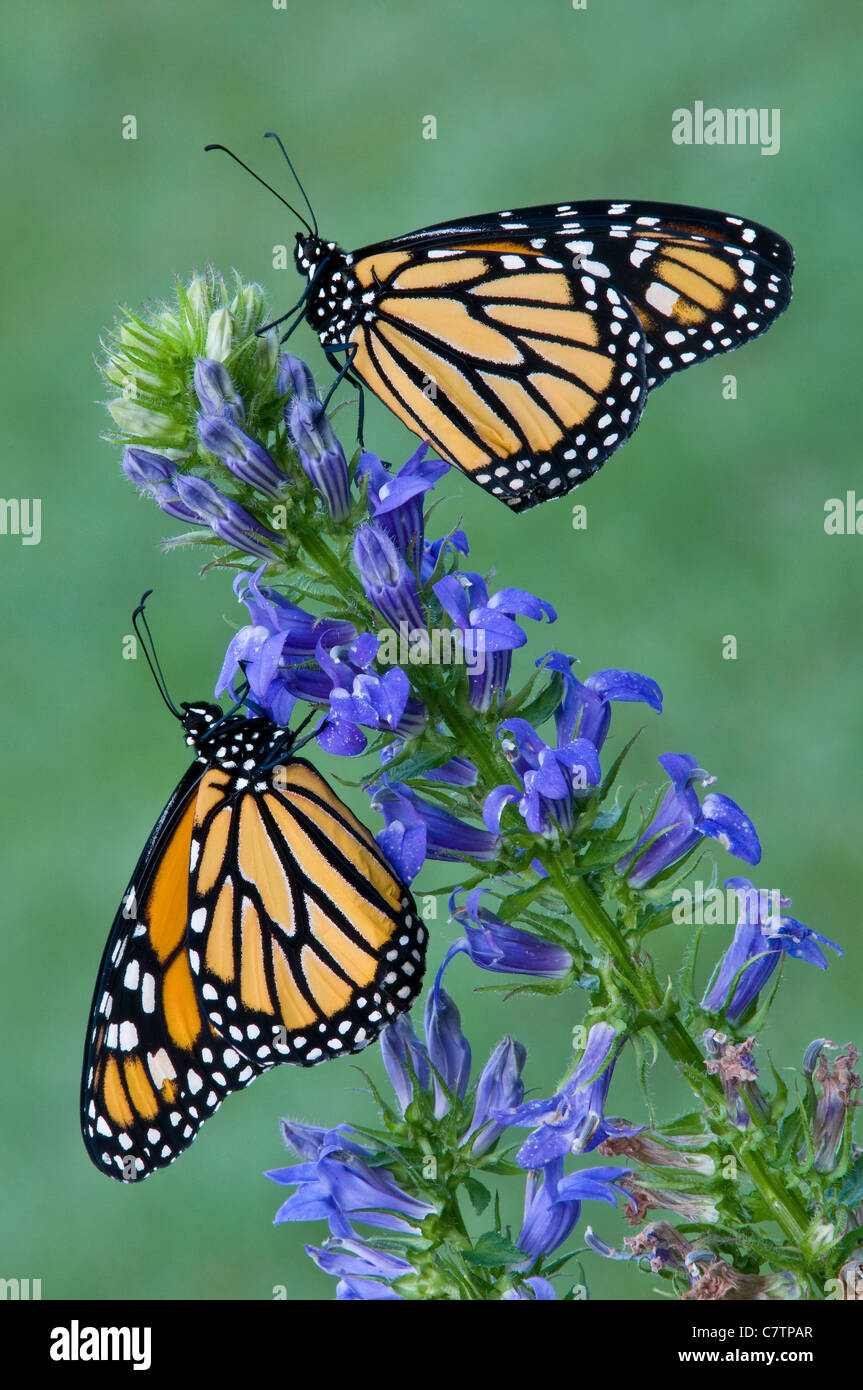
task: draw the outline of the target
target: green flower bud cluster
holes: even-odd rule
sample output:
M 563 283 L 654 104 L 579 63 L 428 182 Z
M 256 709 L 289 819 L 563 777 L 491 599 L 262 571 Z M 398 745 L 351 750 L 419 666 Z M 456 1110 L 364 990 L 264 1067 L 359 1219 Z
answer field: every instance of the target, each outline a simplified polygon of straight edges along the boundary
M 235 272 L 233 290 L 228 289 L 221 274 L 209 268 L 186 284 L 175 282 L 175 303 L 160 303 L 146 318 L 124 308 L 102 344 L 103 358 L 100 366 L 105 382 L 119 394 L 105 403 L 117 429 L 108 433 L 109 440 L 156 449 L 176 463 L 192 460 L 199 450 L 195 424 L 199 407 L 193 384 L 195 359 L 206 358 L 223 363 L 246 404 L 248 421 L 254 426 L 267 408 L 272 411 L 276 390 L 278 339 L 275 328 L 261 334 L 267 307 L 262 289 L 254 283 L 246 284 Z

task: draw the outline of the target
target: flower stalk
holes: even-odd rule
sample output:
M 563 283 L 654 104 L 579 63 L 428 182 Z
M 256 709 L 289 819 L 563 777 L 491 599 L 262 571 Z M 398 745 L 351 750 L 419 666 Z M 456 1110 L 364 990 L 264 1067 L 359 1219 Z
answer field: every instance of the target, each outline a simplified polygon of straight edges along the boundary
M 745 812 L 687 752 L 660 755 L 665 782 L 640 809 L 622 774 L 628 747 L 611 759 L 606 744 L 620 704 L 641 704 L 660 717 L 663 692 L 650 677 L 620 668 L 578 677 L 571 654 L 549 650 L 519 675 L 520 650 L 558 616 L 549 600 L 466 568 L 469 540 L 457 526 L 432 540 L 429 500 L 448 467 L 421 445 L 398 470 L 366 450 L 348 458 L 303 361 L 278 352 L 261 290 L 207 271 L 147 317 L 124 314 L 105 344 L 104 378 L 121 395 L 108 402 L 128 479 L 188 532 L 165 545 L 206 545 L 208 563 L 235 571 L 235 592 L 245 609 L 217 680 L 217 695 L 231 694 L 244 676 L 258 710 L 286 725 L 298 703 L 319 711 L 315 737 L 369 793 L 379 846 L 408 883 L 433 859 L 454 863 L 468 900 L 451 911 L 463 934 L 449 949 L 439 940 L 422 1041 L 405 1017 L 384 1032 L 381 1049 L 396 1101 L 374 1092 L 383 1118 L 374 1132 L 285 1122 L 285 1141 L 301 1162 L 268 1175 L 291 1192 L 276 1221 L 327 1220 L 330 1236 L 307 1250 L 345 1298 L 554 1298 L 583 1203 L 635 1200 L 629 1218 L 660 1205 L 686 1229 L 655 1221 L 621 1253 L 592 1232 L 590 1249 L 610 1259 L 644 1251 L 680 1298 L 757 1286 L 771 1297 L 824 1297 L 825 1283 L 855 1255 L 863 1161 L 850 1138 L 859 1081 L 853 1044 L 829 1065 L 824 1038 L 808 1050 L 796 1095 L 758 1059 L 757 1036 L 790 968 L 827 968 L 827 938 L 764 903 L 749 878 L 729 877 L 727 898 L 738 905 L 710 976 L 697 987 L 699 932 L 688 943 L 677 982 L 662 984 L 643 945 L 648 932 L 674 930 L 673 897 L 708 848 L 755 867 L 762 857 L 758 834 Z M 509 993 L 584 993 L 584 1040 L 546 1100 L 541 1080 L 524 1102 L 525 1047 L 507 1035 L 476 1078 L 460 1015 L 441 982 L 454 956 L 467 954 L 477 970 L 522 976 Z M 686 1131 L 700 1162 L 661 1165 L 680 1138 L 673 1121 L 647 1125 L 605 1114 L 615 1070 L 635 1057 L 643 1072 L 661 1050 L 690 1087 L 695 1106 Z M 502 1226 L 489 1184 L 524 1182 L 524 1219 L 519 1233 Z M 629 1153 L 645 1170 L 585 1166 L 593 1149 L 602 1157 Z

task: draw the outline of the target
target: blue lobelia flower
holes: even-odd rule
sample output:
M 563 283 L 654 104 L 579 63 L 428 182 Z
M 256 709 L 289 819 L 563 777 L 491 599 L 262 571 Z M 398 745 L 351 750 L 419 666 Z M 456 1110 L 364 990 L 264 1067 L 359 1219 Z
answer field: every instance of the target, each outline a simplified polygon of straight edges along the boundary
M 353 555 L 364 590 L 368 598 L 394 630 L 398 631 L 403 622 L 409 630 L 424 630 L 427 625 L 415 578 L 396 546 L 387 533 L 375 524 L 365 524 L 358 529 L 354 542 Z
M 390 1286 L 392 1281 L 416 1273 L 415 1267 L 406 1260 L 392 1254 L 376 1250 L 363 1241 L 353 1238 L 333 1236 L 321 1247 L 306 1244 L 305 1251 L 324 1272 L 340 1279 L 336 1294 L 337 1300 L 400 1300 L 401 1296 Z
M 352 1277 L 340 1280 L 337 1286 L 336 1299 L 340 1301 L 357 1300 L 368 1301 L 403 1301 L 402 1295 L 398 1294 L 394 1288 L 370 1279 Z
M 646 703 L 658 712 L 662 713 L 662 693 L 655 681 L 637 673 L 616 669 L 603 670 L 590 676 L 582 684 L 571 670 L 574 658 L 558 651 L 551 651 L 537 661 L 536 665 L 558 673 L 563 678 L 564 694 L 554 714 L 558 747 L 566 746 L 574 737 L 588 739 L 598 751 L 602 749 L 611 723 L 611 702 L 633 702 Z
M 342 1124 L 330 1128 L 311 1125 L 301 1121 L 284 1119 L 279 1123 L 285 1146 L 291 1149 L 304 1160 L 315 1161 L 326 1151 L 345 1151 L 354 1153 L 362 1157 L 368 1157 L 368 1151 L 349 1136 L 354 1132 L 351 1126 Z
M 301 697 L 323 703 L 327 701 L 332 682 L 317 666 L 314 671 L 301 669 L 314 660 L 320 642 L 326 637 L 333 642 L 349 642 L 356 637 L 356 630 L 351 623 L 319 618 L 308 613 L 274 590 L 260 586 L 262 567 L 253 574 L 245 572 L 235 577 L 234 588 L 237 597 L 247 605 L 252 622 L 238 631 L 229 644 L 216 686 L 216 696 L 233 689 L 236 676 L 243 670 L 256 704 L 280 725 L 286 724 L 297 698 Z
M 615 866 L 633 888 L 642 889 L 669 867 L 680 862 L 707 836 L 714 838 L 729 852 L 751 864 L 757 864 L 761 856 L 761 846 L 754 826 L 738 805 L 727 796 L 711 793 L 700 803 L 692 783 L 710 784 L 716 780 L 698 766 L 695 759 L 689 755 L 671 753 L 660 756 L 659 761 L 672 781 L 656 815 L 634 849 Z M 642 844 L 648 847 L 640 852 Z
M 426 458 L 428 445 L 424 442 L 395 474 L 391 474 L 377 455 L 367 452 L 361 454 L 357 469 L 357 479 L 367 477 L 370 518 L 388 535 L 415 573 L 419 568 L 424 552 L 423 498 L 449 470 L 449 465 L 435 458 Z
M 532 833 L 549 835 L 555 825 L 568 832 L 573 826 L 576 799 L 583 800 L 590 787 L 598 785 L 601 780 L 601 771 L 596 747 L 587 738 L 575 738 L 562 747 L 551 748 L 527 721 L 518 717 L 503 721 L 496 732 L 505 734 L 502 749 L 522 782 L 523 792 L 508 784 L 495 787 L 485 799 L 483 817 L 488 828 L 497 834 L 504 805 L 514 801 Z
M 150 489 L 160 482 L 170 481 L 179 470 L 177 465 L 166 457 L 154 451 L 137 446 L 129 446 L 125 450 L 122 462 L 123 469 L 129 479 L 138 487 Z
M 273 558 L 268 542 L 278 546 L 282 543 L 278 534 L 266 528 L 239 504 L 219 491 L 214 484 L 194 475 L 177 475 L 174 485 L 181 501 L 198 515 L 198 524 L 208 525 L 217 536 L 239 550 L 269 561 Z
M 418 1118 L 414 1113 L 404 1130 L 389 1125 L 395 1138 L 389 1143 L 371 1137 L 372 1147 L 364 1147 L 348 1124 L 330 1129 L 284 1120 L 284 1140 L 302 1162 L 267 1174 L 274 1182 L 296 1189 L 276 1214 L 276 1221 L 328 1220 L 331 1238 L 305 1249 L 322 1270 L 340 1279 L 337 1299 L 368 1300 L 397 1299 L 416 1292 L 417 1270 L 399 1247 L 394 1251 L 388 1232 L 411 1234 L 427 1232 L 426 1217 L 441 1212 L 403 1187 L 389 1168 L 377 1166 L 398 1148 L 402 1131 L 413 1146 L 412 1129 Z M 482 1159 L 508 1130 L 510 1112 L 522 1106 L 526 1049 L 512 1037 L 504 1037 L 487 1061 L 470 1093 L 471 1047 L 462 1030 L 459 1010 L 438 982 L 427 999 L 424 1013 L 425 1041 L 418 1039 L 407 1016 L 398 1017 L 381 1035 L 382 1056 L 403 1116 L 424 1091 L 426 1100 L 417 1115 L 428 1114 L 428 1101 L 433 1098 L 433 1117 L 447 1125 L 454 1119 L 462 1136 L 452 1142 L 473 1161 Z M 516 1267 L 512 1298 L 553 1298 L 552 1285 L 538 1275 L 521 1279 L 518 1274 L 530 1275 L 537 1258 L 556 1249 L 573 1228 L 585 1199 L 613 1202 L 618 1194 L 613 1184 L 630 1169 L 594 1169 L 564 1179 L 562 1156 L 528 1177 L 523 1230 L 519 1242 L 525 1261 Z M 382 1229 L 383 1236 L 359 1236 L 353 1226 L 359 1223 Z M 503 1106 L 508 1117 L 498 1118 Z
M 738 922 L 732 942 L 722 959 L 716 979 L 702 1001 L 704 1008 L 714 1012 L 727 1008 L 726 1018 L 731 1026 L 736 1026 L 756 999 L 785 955 L 793 956 L 825 970 L 828 962 L 818 943 L 829 945 L 842 956 L 842 949 L 829 939 L 792 918 L 779 915 L 777 907 L 790 905 L 790 899 L 779 899 L 777 894 L 759 893 L 747 878 L 738 877 L 725 880 L 725 887 L 734 889 L 738 902 Z M 732 997 L 727 999 L 733 983 L 742 969 Z
M 477 1157 L 488 1151 L 505 1131 L 506 1127 L 494 1119 L 495 1110 L 515 1107 L 523 1101 L 524 1087 L 521 1075 L 526 1061 L 527 1053 L 523 1045 L 507 1035 L 501 1040 L 483 1069 L 476 1087 L 474 1111 L 469 1128 L 459 1141 L 464 1146 L 472 1137 L 472 1154 Z
M 411 696 L 408 677 L 400 667 L 391 667 L 381 676 L 371 669 L 378 646 L 378 637 L 364 632 L 348 643 L 339 640 L 336 634 L 326 633 L 316 647 L 316 658 L 321 672 L 331 681 L 328 693 L 330 717 L 318 737 L 319 744 L 327 751 L 346 756 L 353 756 L 363 751 L 368 743 L 362 727 L 410 736 L 420 733 L 426 722 L 426 713 L 422 703 Z
M 273 1223 L 326 1219 L 333 1234 L 349 1239 L 355 1238 L 352 1220 L 390 1230 L 409 1232 L 416 1229 L 433 1208 L 401 1189 L 393 1175 L 386 1169 L 370 1166 L 366 1159 L 372 1156 L 356 1146 L 349 1149 L 342 1145 L 339 1131 L 330 1131 L 323 1139 L 316 1157 L 309 1161 L 267 1172 L 266 1176 L 279 1185 L 297 1187 L 279 1209 Z
M 500 839 L 486 830 L 472 826 L 443 809 L 420 797 L 405 783 L 389 781 L 385 774 L 381 781 L 369 789 L 373 808 L 385 816 L 386 828 L 375 837 L 385 854 L 407 883 L 415 878 L 427 858 L 448 861 L 460 859 L 490 861 L 498 858 Z
M 204 415 L 226 419 L 241 425 L 245 422 L 246 414 L 244 402 L 224 364 L 215 359 L 201 357 L 195 360 L 194 373 L 194 387 Z
M 285 474 L 279 469 L 266 448 L 246 433 L 234 419 L 224 415 L 199 414 L 197 421 L 197 431 L 199 438 L 206 449 L 220 459 L 235 476 L 271 499 L 279 499 L 285 491 L 288 481 Z
M 335 435 L 322 402 L 295 391 L 284 411 L 289 434 L 298 454 L 302 468 L 317 490 L 323 497 L 335 522 L 343 521 L 349 516 L 351 505 L 349 471 L 342 447 Z
M 125 450 L 122 462 L 124 473 L 141 491 L 149 493 L 165 513 L 187 524 L 203 525 L 199 514 L 180 500 L 175 484 L 179 471 L 178 466 L 166 457 L 146 448 L 131 446 Z
M 423 774 L 424 780 L 430 782 L 439 782 L 454 786 L 467 787 L 475 785 L 478 775 L 475 765 L 468 759 L 455 756 L 436 767 L 426 769 Z
M 617 1197 L 628 1195 L 615 1186 L 620 1179 L 630 1173 L 632 1169 L 609 1167 L 583 1170 L 563 1177 L 563 1156 L 548 1161 L 541 1169 L 531 1171 L 527 1177 L 523 1225 L 516 1244 L 528 1257 L 523 1268 L 529 1268 L 537 1258 L 551 1254 L 568 1238 L 578 1221 L 583 1200 L 600 1200 L 616 1206 Z
M 430 1084 L 431 1074 L 427 1048 L 416 1035 L 408 1014 L 402 1014 L 382 1031 L 380 1043 L 382 1059 L 389 1078 L 397 1097 L 401 1112 L 403 1115 L 414 1096 L 414 1078 L 421 1089 L 426 1090 Z
M 382 677 L 371 669 L 379 639 L 371 634 L 359 634 L 351 622 L 314 617 L 272 589 L 260 587 L 261 569 L 254 575 L 244 574 L 235 579 L 235 591 L 249 609 L 252 623 L 240 630 L 230 642 L 216 688 L 217 695 L 233 687 L 238 672 L 244 670 L 254 702 L 278 723 L 285 724 L 297 699 L 329 708 L 329 718 L 317 734 L 319 744 L 328 751 L 349 757 L 363 751 L 367 741 L 359 726 L 411 736 L 421 731 L 427 719 L 423 705 L 409 694 L 409 682 L 400 668 L 390 668 Z
M 427 998 L 424 1019 L 428 1056 L 431 1065 L 435 1096 L 434 1114 L 438 1119 L 449 1113 L 451 1097 L 463 1100 L 468 1086 L 471 1063 L 471 1050 L 469 1042 L 462 1031 L 459 1010 L 449 995 L 436 985 Z
M 494 695 L 504 695 L 509 679 L 513 651 L 526 644 L 526 634 L 514 619 L 518 616 L 554 622 L 557 616 L 551 605 L 526 591 L 512 588 L 503 589 L 490 596 L 484 579 L 476 573 L 460 572 L 445 577 L 433 585 L 435 594 L 449 617 L 462 633 L 464 651 L 472 657 L 485 653 L 485 660 L 468 673 L 468 692 L 471 706 L 482 711 L 489 710 Z
M 583 1055 L 562 1090 L 547 1100 L 531 1100 L 512 1109 L 497 1111 L 495 1117 L 504 1125 L 532 1128 L 533 1132 L 522 1145 L 517 1155 L 517 1161 L 523 1168 L 536 1169 L 569 1153 L 588 1152 L 609 1138 L 640 1133 L 644 1126 L 630 1126 L 621 1121 L 604 1118 L 604 1106 L 616 1059 L 622 1047 L 613 1028 L 608 1023 L 597 1023 L 591 1027 Z
M 382 1058 L 403 1115 L 414 1098 L 417 1087 L 426 1092 L 434 1085 L 436 1119 L 449 1114 L 452 1100 L 463 1100 L 467 1091 L 471 1062 L 471 1048 L 462 1031 L 459 1012 L 453 1001 L 441 987 L 439 978 L 427 1001 L 424 1018 L 426 1044 L 419 1040 L 407 1015 L 403 1015 L 381 1033 Z M 502 1106 L 513 1106 L 521 1102 L 524 1092 L 521 1075 L 526 1059 L 526 1049 L 508 1035 L 498 1044 L 482 1071 L 475 1087 L 473 1114 L 470 1124 L 458 1142 L 460 1147 L 470 1144 L 475 1158 L 493 1147 L 505 1127 L 495 1121 L 493 1111 Z
M 450 917 L 464 927 L 465 935 L 454 942 L 445 956 L 440 974 L 457 954 L 465 952 L 478 967 L 494 972 L 523 974 L 548 979 L 560 979 L 567 975 L 572 965 L 572 957 L 565 948 L 507 923 L 479 905 L 484 889 L 480 886 L 471 892 L 462 908 L 455 908 L 459 888 L 454 890 L 449 899 Z
M 312 401 L 320 398 L 311 371 L 303 360 L 285 352 L 280 358 L 277 379 L 277 388 L 280 395 L 290 394 L 291 400 L 287 402 L 285 409 L 285 420 L 287 425 L 288 408 L 293 401 L 300 400 Z

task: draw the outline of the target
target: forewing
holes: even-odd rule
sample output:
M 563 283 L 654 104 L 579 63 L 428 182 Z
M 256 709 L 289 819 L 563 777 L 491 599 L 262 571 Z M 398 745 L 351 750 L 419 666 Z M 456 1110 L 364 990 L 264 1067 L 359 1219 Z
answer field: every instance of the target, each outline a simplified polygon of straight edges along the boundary
M 199 1127 L 222 1099 L 204 1082 L 212 1056 L 210 1027 L 202 1020 L 186 950 L 190 850 L 202 769 L 194 765 L 175 791 L 146 846 L 116 916 L 100 968 L 90 1018 L 82 1084 L 82 1127 L 86 1148 L 97 1167 L 121 1180 L 134 1181 L 169 1163 L 192 1142 Z
M 353 271 L 369 302 L 350 336 L 355 349 L 351 367 L 411 429 L 479 483 L 518 511 L 567 491 L 593 473 L 629 437 L 639 420 L 647 389 L 644 334 L 640 318 L 613 285 L 536 246 L 498 238 L 463 248 L 422 244 L 397 251 L 387 249 L 359 258 Z
M 794 254 L 785 238 L 758 222 L 732 214 L 693 206 L 643 201 L 585 201 L 515 209 L 436 225 L 386 244 L 391 255 L 414 248 L 475 247 L 504 232 L 516 244 L 569 260 L 578 255 L 585 271 L 599 282 L 611 283 L 634 306 L 645 328 L 649 386 L 659 385 L 674 372 L 719 353 L 732 350 L 765 331 L 790 303 Z

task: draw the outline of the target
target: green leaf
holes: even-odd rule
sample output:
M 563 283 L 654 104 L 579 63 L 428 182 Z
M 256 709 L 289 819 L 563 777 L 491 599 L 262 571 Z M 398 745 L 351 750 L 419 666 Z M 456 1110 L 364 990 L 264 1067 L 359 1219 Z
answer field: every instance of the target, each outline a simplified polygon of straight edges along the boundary
M 497 1156 L 489 1159 L 482 1157 L 478 1160 L 474 1160 L 475 1166 L 480 1166 L 480 1171 L 497 1176 L 514 1177 L 524 1176 L 524 1170 L 513 1160 L 509 1160 L 504 1157 Z M 499 1193 L 497 1193 L 495 1201 L 496 1219 L 499 1223 L 500 1216 L 499 1209 Z M 517 1147 L 514 1144 L 512 1151 Z
M 535 727 L 540 726 L 551 716 L 560 703 L 563 693 L 563 681 L 559 673 L 554 673 L 547 686 L 528 704 L 521 703 L 527 698 L 536 676 L 532 676 L 522 689 L 506 701 L 501 712 L 504 717 L 509 717 L 516 712 Z
M 409 781 L 413 778 L 421 777 L 428 770 L 441 765 L 448 760 L 447 753 L 439 748 L 430 747 L 412 752 L 407 749 L 391 760 L 387 765 L 387 773 L 398 769 L 400 781 Z
M 839 1201 L 844 1205 L 850 1208 L 858 1206 L 863 1200 L 863 1154 L 853 1162 L 839 1195 Z M 861 1243 L 863 1243 L 863 1230 L 859 1232 Z
M 462 1251 L 462 1258 L 465 1263 L 483 1268 L 507 1267 L 525 1262 L 525 1253 L 498 1231 L 490 1231 L 480 1236 L 475 1243 L 473 1250 Z
M 855 1227 L 849 1230 L 830 1247 L 831 1260 L 838 1273 L 838 1268 L 863 1245 L 863 1229 Z
M 698 926 L 685 950 L 678 978 L 681 991 L 684 997 L 689 998 L 694 997 L 694 978 L 699 947 L 704 928 L 703 924 Z
M 623 830 L 635 792 L 634 791 L 622 806 L 617 801 L 605 811 L 598 811 L 594 817 L 593 826 L 598 831 L 606 832 L 608 838 L 617 839 Z M 610 832 L 616 827 L 616 834 L 612 836 Z
M 637 740 L 643 731 L 643 726 L 629 740 L 612 764 L 600 787 L 599 800 L 603 802 L 613 786 L 623 762 Z
M 650 1057 L 646 1039 L 637 1033 L 632 1035 L 631 1040 L 635 1055 L 638 1078 L 648 1115 L 649 1124 L 651 1129 L 656 1129 L 656 1118 L 649 1083 L 649 1073 L 657 1058 L 657 1045 L 653 1038 L 652 1057 Z
M 477 1215 L 481 1215 L 488 1205 L 491 1199 L 491 1193 L 476 1177 L 468 1176 L 463 1181 L 463 1185 L 468 1194 L 473 1210 Z
M 777 1141 L 776 1161 L 777 1165 L 783 1167 L 787 1164 L 796 1164 L 796 1155 L 800 1148 L 804 1146 L 804 1134 L 808 1134 L 808 1129 L 805 1125 L 798 1110 L 794 1109 L 785 1116 L 778 1128 Z
M 636 843 L 637 839 L 621 842 L 611 837 L 607 840 L 605 836 L 598 836 L 590 842 L 587 849 L 578 855 L 577 863 L 579 871 L 583 872 L 600 868 L 609 867 L 625 856 Z
M 536 882 L 503 898 L 498 907 L 498 914 L 502 920 L 508 923 L 514 922 L 526 908 L 539 896 L 548 891 L 548 880 L 539 878 Z
M 699 1110 L 680 1115 L 660 1126 L 660 1134 L 668 1136 L 685 1135 L 703 1133 L 707 1135 L 713 1134 L 705 1125 L 704 1112 Z
M 768 1051 L 768 1059 L 775 1083 L 775 1093 L 771 1105 L 771 1118 L 775 1124 L 784 1114 L 787 1102 L 788 1092 L 786 1083 L 775 1067 L 772 1057 Z

